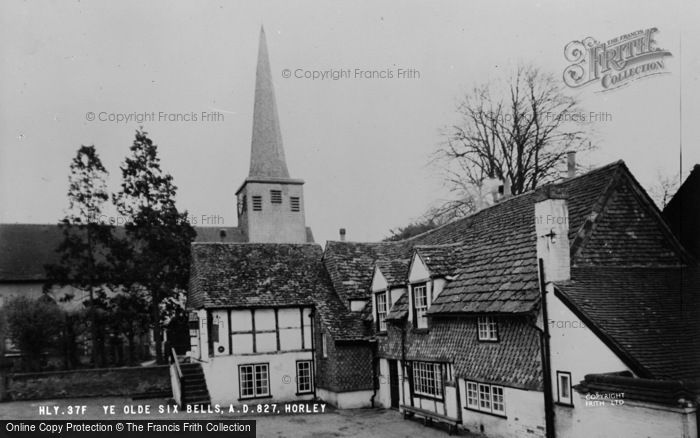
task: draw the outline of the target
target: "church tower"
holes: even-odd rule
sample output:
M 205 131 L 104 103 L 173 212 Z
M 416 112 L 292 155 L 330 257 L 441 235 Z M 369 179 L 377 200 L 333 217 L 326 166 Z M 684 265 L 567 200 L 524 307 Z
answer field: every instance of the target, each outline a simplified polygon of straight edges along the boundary
M 237 192 L 238 225 L 249 242 L 262 243 L 301 243 L 309 241 L 305 220 L 303 189 L 304 180 L 290 178 L 286 163 L 274 92 L 264 30 L 261 27 L 257 65 L 250 167 L 249 174 Z

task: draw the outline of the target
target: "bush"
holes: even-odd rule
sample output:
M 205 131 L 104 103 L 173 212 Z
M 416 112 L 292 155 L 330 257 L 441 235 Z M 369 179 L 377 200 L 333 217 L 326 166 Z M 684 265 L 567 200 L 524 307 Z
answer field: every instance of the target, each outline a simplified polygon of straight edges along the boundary
M 46 296 L 35 299 L 19 296 L 9 300 L 5 307 L 5 315 L 9 337 L 24 356 L 25 366 L 28 370 L 34 371 L 41 369 L 41 360 L 42 354 L 55 348 L 61 341 L 64 322 L 64 313 L 52 299 Z

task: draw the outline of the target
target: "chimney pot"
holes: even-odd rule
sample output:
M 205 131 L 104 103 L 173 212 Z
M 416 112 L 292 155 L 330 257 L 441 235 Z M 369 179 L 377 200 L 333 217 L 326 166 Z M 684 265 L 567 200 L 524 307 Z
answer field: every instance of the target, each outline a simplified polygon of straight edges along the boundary
M 340 241 L 345 241 L 346 235 L 346 229 L 344 228 L 340 228 L 339 232 L 340 236 Z
M 567 176 L 568 178 L 572 178 L 576 176 L 576 152 L 574 151 L 571 151 L 567 152 Z

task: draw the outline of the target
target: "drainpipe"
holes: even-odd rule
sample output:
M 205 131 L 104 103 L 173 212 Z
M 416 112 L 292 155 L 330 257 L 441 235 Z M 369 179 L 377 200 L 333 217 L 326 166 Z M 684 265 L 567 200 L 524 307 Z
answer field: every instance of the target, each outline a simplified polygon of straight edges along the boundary
M 540 346 L 543 375 L 544 396 L 545 408 L 546 434 L 546 438 L 555 438 L 554 404 L 553 402 L 550 361 L 551 359 L 550 345 L 549 341 L 550 339 L 547 306 L 547 300 L 545 276 L 543 259 L 538 259 L 539 275 L 539 284 L 541 299 L 543 322 L 543 329 L 540 333 Z
M 312 375 L 314 376 L 313 387 L 313 400 L 317 402 L 317 389 L 316 391 L 317 383 L 317 377 L 316 354 L 315 331 L 315 320 L 316 322 L 315 313 L 315 308 L 312 308 L 310 314 L 311 323 L 310 326 L 311 333 L 310 340 L 311 338 L 312 361 Z
M 378 356 L 378 342 L 376 340 L 369 342 L 372 346 L 372 362 L 373 384 L 373 393 L 370 400 L 372 409 L 375 407 L 375 400 L 377 393 L 379 385 L 378 376 L 377 370 L 379 361 Z

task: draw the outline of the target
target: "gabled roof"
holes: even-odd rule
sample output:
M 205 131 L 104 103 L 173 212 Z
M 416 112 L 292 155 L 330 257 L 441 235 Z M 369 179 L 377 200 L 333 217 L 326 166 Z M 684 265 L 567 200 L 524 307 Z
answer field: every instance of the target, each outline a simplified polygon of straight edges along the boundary
M 636 374 L 647 378 L 693 380 L 700 379 L 700 277 L 696 269 L 667 267 L 654 268 L 646 267 L 579 267 L 572 270 L 572 280 L 557 285 L 557 296 L 620 357 L 625 361 Z
M 379 269 L 386 280 L 389 287 L 399 286 L 405 284 L 410 260 L 408 259 L 381 259 L 376 261 L 376 268 Z
M 700 219 L 700 164 L 696 164 L 690 174 L 664 209 L 663 214 L 671 229 L 685 247 L 695 258 L 700 260 Z
M 324 261 L 336 291 L 342 300 L 346 302 L 354 298 L 366 299 L 370 288 L 374 266 L 377 260 L 406 259 L 409 253 L 409 246 L 402 242 L 359 243 L 355 242 L 328 241 L 325 248 Z
M 430 272 L 432 276 L 443 277 L 452 276 L 456 274 L 457 266 L 457 252 L 461 246 L 459 243 L 448 245 L 415 245 L 414 250 L 421 258 Z
M 323 324 L 336 340 L 361 339 L 365 336 L 365 327 L 361 320 L 350 314 L 334 293 L 332 284 L 322 263 L 322 248 L 315 244 L 246 243 L 242 244 L 196 243 L 192 245 L 192 262 L 190 286 L 187 304 L 189 308 L 250 308 L 300 306 L 312 306 L 316 308 Z
M 47 280 L 45 265 L 58 263 L 59 255 L 56 250 L 64 238 L 62 230 L 58 224 L 0 224 L 0 282 L 30 281 L 41 282 Z M 194 227 L 197 234 L 195 240 L 197 242 L 245 242 L 245 237 L 237 227 Z M 123 235 L 123 227 L 117 227 L 116 234 Z M 222 238 L 222 230 L 225 234 Z
M 455 279 L 449 282 L 431 306 L 429 313 L 529 313 L 539 306 L 534 204 L 535 192 L 531 191 L 508 199 L 466 217 L 401 242 L 378 243 L 328 242 L 325 259 L 335 287 L 342 296 L 367 296 L 372 268 L 377 260 L 404 259 L 414 247 L 421 253 L 434 251 L 437 269 L 452 268 Z M 594 264 L 604 266 L 680 266 L 684 261 L 681 249 L 655 207 L 621 160 L 573 178 L 552 184 L 568 194 L 569 230 L 573 264 Z

